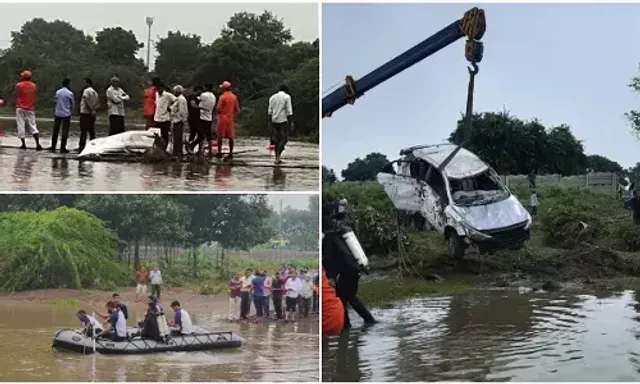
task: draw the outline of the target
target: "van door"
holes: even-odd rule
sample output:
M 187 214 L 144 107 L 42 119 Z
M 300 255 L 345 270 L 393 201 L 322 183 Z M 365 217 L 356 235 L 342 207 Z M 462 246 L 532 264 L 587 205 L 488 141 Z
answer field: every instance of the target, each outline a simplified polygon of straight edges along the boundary
M 436 168 L 432 168 L 424 189 L 424 194 L 423 215 L 432 227 L 439 231 L 443 231 L 445 226 L 444 208 L 448 205 L 448 200 L 445 181 L 441 173 Z
M 424 199 L 421 192 L 423 189 L 421 185 L 422 183 L 415 179 L 408 176 L 385 173 L 378 173 L 377 178 L 378 182 L 383 186 L 385 192 L 394 204 L 395 208 L 410 213 L 420 212 L 422 209 Z

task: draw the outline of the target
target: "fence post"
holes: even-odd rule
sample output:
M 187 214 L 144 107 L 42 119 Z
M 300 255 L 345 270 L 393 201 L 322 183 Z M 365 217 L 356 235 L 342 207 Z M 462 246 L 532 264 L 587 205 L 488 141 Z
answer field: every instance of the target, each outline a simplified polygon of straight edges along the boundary
M 588 171 L 585 175 L 585 186 L 587 191 L 589 191 L 589 173 Z

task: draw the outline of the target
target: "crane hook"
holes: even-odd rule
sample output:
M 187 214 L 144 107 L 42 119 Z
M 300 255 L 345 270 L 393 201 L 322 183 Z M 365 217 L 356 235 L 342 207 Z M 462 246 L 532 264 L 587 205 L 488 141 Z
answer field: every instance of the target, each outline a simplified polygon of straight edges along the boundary
M 478 74 L 479 70 L 479 68 L 476 62 L 471 62 L 471 64 L 472 68 L 468 67 L 468 70 L 470 75 L 474 75 Z

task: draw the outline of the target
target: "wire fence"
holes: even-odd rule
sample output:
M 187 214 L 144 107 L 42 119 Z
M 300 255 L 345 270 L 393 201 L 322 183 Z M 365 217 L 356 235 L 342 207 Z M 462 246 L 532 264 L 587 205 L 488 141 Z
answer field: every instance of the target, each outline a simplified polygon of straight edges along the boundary
M 585 189 L 592 192 L 608 194 L 614 196 L 618 193 L 618 177 L 615 173 L 605 172 L 597 172 L 581 175 L 568 176 L 554 175 L 538 175 L 536 178 L 536 185 L 541 186 L 547 184 L 559 184 L 567 187 Z M 527 175 L 501 175 L 501 179 L 509 189 L 515 189 L 524 187 L 529 188 L 529 181 Z

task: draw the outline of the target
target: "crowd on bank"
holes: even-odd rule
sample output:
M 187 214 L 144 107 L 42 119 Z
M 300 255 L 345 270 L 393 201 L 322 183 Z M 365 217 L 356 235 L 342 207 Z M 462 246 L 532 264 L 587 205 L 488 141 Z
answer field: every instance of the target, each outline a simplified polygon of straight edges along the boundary
M 308 269 L 301 268 L 299 272 L 293 264 L 283 265 L 271 275 L 264 269 L 253 270 L 248 268 L 242 278 L 239 273 L 235 273 L 229 283 L 229 305 L 228 320 L 233 321 L 237 320 L 244 321 L 248 320 L 253 307 L 256 320 L 272 319 L 283 321 L 294 321 L 300 318 L 306 318 L 313 314 L 319 314 L 319 273 L 311 274 Z
M 232 90 L 231 82 L 225 80 L 216 88 L 213 84 L 193 85 L 189 91 L 179 84 L 170 88 L 159 78 L 154 77 L 145 90 L 139 89 L 144 95 L 144 115 L 146 128 L 158 128 L 160 132 L 164 151 L 168 148 L 170 136 L 173 140 L 173 155 L 182 157 L 183 149 L 192 154 L 197 146 L 202 154 L 207 148 L 210 155 L 222 156 L 223 139 L 228 141 L 228 157 L 232 159 L 235 136 L 235 117 L 241 112 L 239 99 Z M 281 156 L 293 127 L 293 109 L 289 88 L 283 84 L 270 98 L 265 112 L 265 127 L 270 127 L 265 136 L 272 136 L 269 148 L 275 151 L 277 165 L 281 163 Z M 34 138 L 37 150 L 42 150 L 35 112 L 38 89 L 31 72 L 24 70 L 20 76 L 20 81 L 15 85 L 16 103 L 16 126 L 22 149 L 27 149 L 25 138 L 27 133 Z M 60 153 L 68 153 L 67 144 L 70 128 L 71 117 L 78 104 L 69 79 L 65 77 L 55 95 L 54 124 L 50 150 L 55 151 L 60 137 Z M 79 100 L 80 128 L 80 139 L 77 151 L 82 152 L 88 141 L 96 138 L 95 126 L 97 113 L 101 108 L 99 96 L 90 78 L 85 78 Z M 125 132 L 125 106 L 131 99 L 128 93 L 121 87 L 120 80 L 115 76 L 110 79 L 110 85 L 105 93 L 110 136 Z M 184 142 L 184 130 L 189 127 L 188 141 Z

